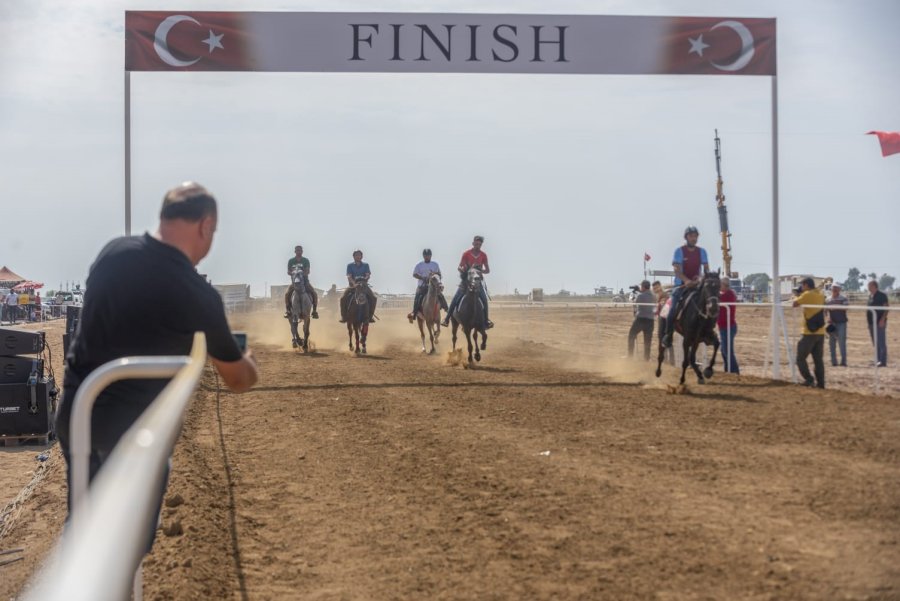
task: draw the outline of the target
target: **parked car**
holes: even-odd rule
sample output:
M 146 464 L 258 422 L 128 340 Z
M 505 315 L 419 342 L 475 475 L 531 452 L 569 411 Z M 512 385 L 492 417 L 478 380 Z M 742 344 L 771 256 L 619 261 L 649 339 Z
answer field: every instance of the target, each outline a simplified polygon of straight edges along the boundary
M 75 290 L 73 291 L 60 291 L 56 293 L 54 304 L 64 306 L 83 306 L 83 291 L 79 290 Z

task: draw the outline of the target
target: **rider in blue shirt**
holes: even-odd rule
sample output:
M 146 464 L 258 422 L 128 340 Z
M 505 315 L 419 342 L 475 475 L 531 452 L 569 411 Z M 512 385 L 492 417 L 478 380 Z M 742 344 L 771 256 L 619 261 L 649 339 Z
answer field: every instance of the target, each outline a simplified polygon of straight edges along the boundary
M 346 274 L 349 285 L 345 290 L 340 302 L 341 317 L 340 322 L 345 324 L 347 317 L 347 309 L 349 299 L 355 285 L 357 279 L 362 279 L 366 281 L 363 290 L 367 297 L 369 309 L 369 323 L 374 323 L 374 315 L 377 299 L 368 284 L 371 274 L 368 263 L 362 262 L 363 254 L 361 250 L 356 250 L 353 254 L 354 262 L 347 264 Z
M 666 319 L 666 332 L 662 342 L 667 347 L 671 347 L 674 330 L 674 323 L 679 303 L 686 289 L 697 287 L 701 280 L 701 269 L 703 274 L 708 273 L 709 269 L 706 250 L 696 245 L 699 238 L 699 230 L 692 225 L 685 228 L 684 235 L 686 244 L 676 249 L 673 258 L 673 267 L 675 274 L 674 287 L 671 294 L 671 304 Z

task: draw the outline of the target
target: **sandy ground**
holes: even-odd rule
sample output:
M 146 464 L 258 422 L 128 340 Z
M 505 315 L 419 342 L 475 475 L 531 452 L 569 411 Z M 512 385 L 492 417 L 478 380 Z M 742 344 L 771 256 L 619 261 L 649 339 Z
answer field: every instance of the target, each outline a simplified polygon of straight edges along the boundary
M 290 349 L 286 321 L 271 313 L 237 317 L 235 325 L 248 331 L 263 373 L 259 387 L 245 395 L 218 392 L 211 371 L 203 379 L 176 451 L 168 497 L 180 496 L 185 503 L 164 509 L 164 526 L 180 521 L 184 534 L 160 537 L 145 565 L 145 599 L 900 599 L 900 406 L 895 398 L 852 393 L 872 387 L 864 340 L 851 338 L 851 368 L 829 371 L 829 390 L 819 391 L 748 376 L 716 375 L 711 383 L 674 396 L 665 389 L 677 376 L 670 368 L 658 382 L 645 362 L 622 359 L 630 315 L 542 311 L 539 320 L 521 310 L 498 310 L 483 362 L 473 370 L 446 364 L 449 333 L 442 335 L 440 355 L 422 356 L 416 329 L 390 309 L 372 329 L 368 357 L 350 356 L 338 325 L 328 318 L 313 323 L 314 355 L 304 356 Z M 15 596 L 48 550 L 64 516 L 64 473 L 60 456 L 52 455 L 43 478 L 0 543 L 0 549 L 25 546 L 26 560 L 0 569 L 0 600 Z M 29 482 L 36 452 L 0 450 L 0 508 Z M 747 313 L 740 336 L 749 343 L 768 331 L 768 321 Z M 749 373 L 756 369 L 753 343 L 741 348 Z M 882 370 L 882 393 L 896 391 L 892 371 Z M 898 357 L 895 337 L 888 356 Z

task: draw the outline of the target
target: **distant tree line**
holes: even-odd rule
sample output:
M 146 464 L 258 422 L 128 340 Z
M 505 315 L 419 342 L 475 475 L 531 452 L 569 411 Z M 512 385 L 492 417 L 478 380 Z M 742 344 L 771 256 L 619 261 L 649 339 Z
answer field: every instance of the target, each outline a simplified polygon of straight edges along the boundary
M 847 279 L 841 283 L 843 289 L 850 292 L 856 292 L 863 291 L 868 281 L 873 280 L 877 281 L 881 290 L 892 290 L 896 280 L 895 277 L 885 273 L 879 277 L 875 272 L 865 273 L 861 272 L 858 268 L 854 267 L 849 270 Z M 755 291 L 766 291 L 771 281 L 770 275 L 763 273 L 753 273 L 743 278 L 744 285 Z

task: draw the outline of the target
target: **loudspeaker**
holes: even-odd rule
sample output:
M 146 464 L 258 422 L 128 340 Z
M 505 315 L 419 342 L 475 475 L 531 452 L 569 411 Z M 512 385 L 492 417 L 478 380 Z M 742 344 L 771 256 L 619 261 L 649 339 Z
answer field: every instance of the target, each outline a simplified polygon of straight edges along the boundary
M 75 333 L 81 318 L 81 307 L 69 305 L 70 306 L 66 306 L 66 328 L 65 332 L 70 335 Z
M 27 354 L 36 354 L 43 351 L 45 344 L 45 334 L 42 330 L 34 332 L 15 329 L 4 328 L 0 330 L 0 355 L 5 356 Z
M 9 383 L 27 383 L 33 372 L 37 378 L 43 378 L 44 374 L 44 363 L 42 359 L 23 357 L 8 357 L 0 356 L 0 383 L 4 384 Z
M 52 379 L 40 379 L 31 384 L 27 383 L 11 384 L 0 384 L 0 435 L 15 436 L 24 436 L 31 435 L 46 436 L 54 433 L 54 421 L 56 406 L 56 386 Z

